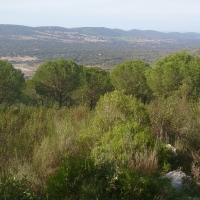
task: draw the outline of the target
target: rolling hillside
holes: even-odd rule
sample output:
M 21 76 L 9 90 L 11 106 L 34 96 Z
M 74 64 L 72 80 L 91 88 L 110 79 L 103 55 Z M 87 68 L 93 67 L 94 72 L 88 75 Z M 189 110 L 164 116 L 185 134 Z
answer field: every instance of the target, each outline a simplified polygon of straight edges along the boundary
M 165 55 L 178 51 L 186 50 L 192 53 L 199 54 L 200 38 L 200 34 L 196 33 L 164 33 L 150 30 L 144 31 L 134 29 L 129 31 L 126 31 L 118 29 L 110 29 L 101 27 L 91 28 L 93 27 L 74 28 L 70 29 L 61 27 L 31 27 L 15 25 L 0 25 L 0 58 L 10 60 L 15 66 L 24 70 L 24 73 L 30 75 L 29 71 L 34 71 L 40 63 L 44 62 L 45 60 L 54 59 L 61 57 L 73 60 L 84 65 L 101 66 L 102 68 L 111 69 L 117 64 L 129 59 L 140 59 L 152 64 Z

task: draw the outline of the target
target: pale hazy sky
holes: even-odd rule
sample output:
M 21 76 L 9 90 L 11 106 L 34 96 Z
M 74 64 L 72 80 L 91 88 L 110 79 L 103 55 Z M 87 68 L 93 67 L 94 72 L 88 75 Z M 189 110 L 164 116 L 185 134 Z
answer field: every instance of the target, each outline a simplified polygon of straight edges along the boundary
M 117 28 L 127 30 L 135 29 L 148 30 L 154 30 L 168 32 L 174 31 L 183 32 L 200 32 L 200 0 L 0 0 L 0 24 L 13 24 L 31 26 L 35 27 L 38 26 L 59 26 L 68 28 L 81 27 L 98 27 Z

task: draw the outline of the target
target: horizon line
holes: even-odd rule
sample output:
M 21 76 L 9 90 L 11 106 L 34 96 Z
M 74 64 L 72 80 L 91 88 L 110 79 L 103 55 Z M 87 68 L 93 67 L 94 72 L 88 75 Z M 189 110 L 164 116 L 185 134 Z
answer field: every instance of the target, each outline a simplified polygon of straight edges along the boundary
M 152 31 L 162 33 L 178 33 L 182 34 L 187 33 L 195 33 L 200 34 L 200 32 L 196 32 L 192 31 L 191 32 L 169 31 L 162 31 L 150 29 L 139 29 L 135 28 L 128 30 L 127 30 L 120 28 L 111 28 L 100 26 L 89 26 L 75 27 L 71 27 L 71 28 L 63 26 L 54 25 L 50 25 L 34 26 L 27 25 L 15 24 L 0 24 L 0 25 L 15 26 L 22 26 L 32 28 L 50 27 L 55 27 L 69 29 L 74 29 L 89 28 L 103 28 L 113 30 L 121 30 L 127 32 L 135 30 L 138 31 Z

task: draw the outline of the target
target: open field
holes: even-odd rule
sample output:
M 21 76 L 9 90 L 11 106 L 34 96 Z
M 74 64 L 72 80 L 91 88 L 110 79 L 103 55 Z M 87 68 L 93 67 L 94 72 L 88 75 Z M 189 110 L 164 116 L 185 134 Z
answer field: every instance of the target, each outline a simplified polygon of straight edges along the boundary
M 13 64 L 13 65 L 16 69 L 20 69 L 24 74 L 26 78 L 29 78 L 33 76 L 36 70 L 39 65 L 40 64 L 34 64 L 30 66 L 30 61 L 36 61 L 37 59 L 36 57 L 24 56 L 25 57 L 19 56 L 10 57 L 12 56 L 7 56 L 5 57 L 1 57 L 0 59 L 3 60 L 7 60 Z
M 37 60 L 37 57 L 23 56 L 25 57 L 19 56 L 10 57 L 12 56 L 7 56 L 5 57 L 1 57 L 0 59 L 5 60 L 19 62 L 26 62 L 30 61 Z

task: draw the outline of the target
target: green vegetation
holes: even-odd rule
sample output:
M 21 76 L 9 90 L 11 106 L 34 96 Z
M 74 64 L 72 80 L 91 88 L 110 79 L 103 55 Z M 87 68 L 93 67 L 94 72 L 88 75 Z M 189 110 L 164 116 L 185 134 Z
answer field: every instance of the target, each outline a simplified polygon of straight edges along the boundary
M 69 60 L 59 59 L 58 60 L 52 61 L 48 61 L 44 63 L 38 68 L 34 77 L 33 80 L 35 84 L 35 88 L 37 93 L 42 96 L 46 97 L 50 100 L 58 102 L 60 109 L 65 103 L 65 105 L 70 104 L 72 93 L 74 91 L 79 87 L 80 87 L 81 81 L 81 77 L 85 77 L 82 75 L 83 71 L 83 67 L 78 65 L 74 62 Z
M 9 105 L 13 103 L 20 97 L 21 91 L 25 81 L 24 77 L 20 70 L 16 70 L 9 62 L 0 60 L 0 105 L 3 104 L 7 104 Z
M 96 104 L 101 95 L 105 94 L 105 93 L 113 90 L 113 87 L 111 83 L 109 72 L 108 72 L 97 67 L 87 67 L 86 69 L 85 67 L 86 85 L 86 99 L 88 99 L 90 107 L 90 110 L 92 110 Z
M 183 91 L 186 96 L 190 96 L 197 97 L 199 96 L 200 89 L 199 91 L 200 85 L 200 58 L 198 57 L 193 57 L 190 55 L 186 53 L 175 53 L 177 54 L 170 55 L 155 63 L 155 65 L 151 71 L 150 69 L 147 75 L 148 84 L 151 88 L 156 96 L 161 96 L 168 97 L 175 93 L 175 92 L 179 92 Z
M 70 29 L 59 27 L 31 27 L 12 25 L 0 25 L 0 46 L 1 44 L 0 58 L 9 59 L 11 63 L 19 67 L 24 67 L 24 64 L 30 70 L 35 71 L 35 68 L 47 60 L 52 60 L 60 58 L 70 59 L 73 60 L 79 64 L 90 66 L 102 66 L 100 68 L 112 70 L 117 64 L 125 62 L 127 60 L 141 60 L 148 63 L 152 66 L 153 64 L 164 56 L 177 51 L 185 50 L 193 55 L 200 55 L 200 52 L 198 46 L 200 45 L 198 33 L 164 33 L 153 31 L 147 31 L 135 30 L 125 31 L 117 29 L 111 29 L 100 27 L 74 28 Z M 26 71 L 26 78 L 32 77 L 33 73 Z M 20 57 L 22 58 L 21 60 L 17 59 Z M 30 59 L 23 59 L 27 57 Z
M 116 89 L 123 92 L 128 95 L 132 95 L 139 99 L 144 103 L 145 103 L 150 99 L 151 95 L 151 91 L 147 83 L 145 72 L 151 67 L 146 63 L 138 60 L 139 61 L 126 61 L 125 63 L 117 65 L 114 69 L 111 74 L 112 82 Z
M 6 73 L 1 77 L 2 83 L 0 90 L 4 91 L 5 86 L 9 94 L 6 101 L 0 104 L 0 199 L 5 200 L 32 199 L 50 200 L 61 199 L 86 200 L 90 199 L 111 200 L 163 200 L 186 199 L 190 197 L 200 197 L 200 186 L 196 184 L 190 187 L 179 190 L 172 188 L 169 180 L 159 178 L 171 170 L 180 169 L 194 178 L 195 183 L 200 182 L 200 133 L 200 114 L 199 83 L 200 61 L 199 57 L 194 57 L 186 53 L 176 53 L 159 60 L 151 69 L 147 63 L 137 60 L 131 60 L 117 65 L 111 73 L 97 67 L 85 67 L 70 60 L 60 59 L 45 62 L 39 67 L 34 77 L 24 83 L 24 76 L 19 70 L 15 70 L 8 62 L 0 61 L 1 74 Z M 177 156 L 167 147 L 167 143 L 172 145 L 176 148 Z M 9 84 L 11 80 L 13 84 Z

